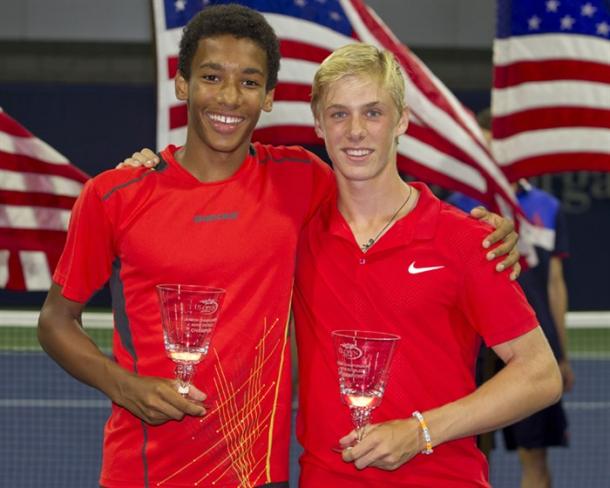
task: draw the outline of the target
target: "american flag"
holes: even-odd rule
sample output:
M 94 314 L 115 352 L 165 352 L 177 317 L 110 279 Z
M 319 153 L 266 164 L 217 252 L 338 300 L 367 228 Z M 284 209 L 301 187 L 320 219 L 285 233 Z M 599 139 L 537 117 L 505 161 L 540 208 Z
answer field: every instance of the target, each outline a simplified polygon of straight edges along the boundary
M 88 176 L 70 164 L 67 159 L 47 144 L 33 135 L 0 108 L 0 288 L 32 291 L 48 289 L 51 283 L 51 274 L 60 256 L 65 240 L 70 211 Z
M 610 171 L 610 0 L 498 0 L 497 38 L 494 44 L 494 86 L 492 94 L 493 134 L 493 152 L 498 162 L 510 180 L 549 172 L 575 170 L 597 170 Z
M 321 144 L 321 140 L 315 135 L 309 103 L 312 79 L 319 63 L 336 48 L 357 41 L 370 43 L 393 52 L 403 68 L 407 84 L 407 100 L 411 110 L 411 122 L 406 134 L 399 138 L 398 166 L 400 170 L 422 180 L 465 193 L 485 203 L 491 208 L 510 213 L 514 200 L 509 184 L 486 148 L 480 131 L 471 114 L 405 45 L 400 43 L 379 17 L 361 0 L 248 0 L 237 2 L 262 12 L 281 40 L 282 63 L 272 112 L 263 114 L 254 135 L 254 140 L 274 144 Z M 160 149 L 169 143 L 182 144 L 185 139 L 187 118 L 185 105 L 175 100 L 173 81 L 177 68 L 178 46 L 183 27 L 200 9 L 209 5 L 230 2 L 207 0 L 153 0 L 156 33 L 158 89 L 157 145 Z

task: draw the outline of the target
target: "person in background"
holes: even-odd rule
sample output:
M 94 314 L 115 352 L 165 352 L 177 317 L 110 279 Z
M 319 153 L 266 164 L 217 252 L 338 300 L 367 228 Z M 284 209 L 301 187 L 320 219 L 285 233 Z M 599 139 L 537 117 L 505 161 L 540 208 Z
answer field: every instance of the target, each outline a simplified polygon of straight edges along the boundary
M 568 255 L 568 237 L 565 219 L 559 201 L 551 195 L 533 186 L 525 180 L 519 180 L 514 187 L 519 204 L 535 228 L 529 237 L 535 246 L 539 261 L 538 265 L 523 272 L 518 279 L 530 304 L 534 309 L 559 365 L 562 376 L 564 391 L 569 392 L 573 388 L 575 377 L 569 360 L 565 319 L 567 310 L 568 296 L 563 270 L 563 261 Z M 521 488 L 551 488 L 552 477 L 547 457 L 547 449 L 551 447 L 567 447 L 569 438 L 567 417 L 560 401 L 502 430 L 507 450 L 517 450 L 522 470 Z M 492 376 L 501 366 L 493 352 L 482 347 L 478 373 L 483 381 Z M 457 192 L 448 198 L 448 202 L 467 212 L 481 203 Z M 491 143 L 491 111 L 486 109 L 478 114 L 477 119 L 489 143 Z M 494 442 L 487 433 L 480 441 L 484 450 L 489 454 Z

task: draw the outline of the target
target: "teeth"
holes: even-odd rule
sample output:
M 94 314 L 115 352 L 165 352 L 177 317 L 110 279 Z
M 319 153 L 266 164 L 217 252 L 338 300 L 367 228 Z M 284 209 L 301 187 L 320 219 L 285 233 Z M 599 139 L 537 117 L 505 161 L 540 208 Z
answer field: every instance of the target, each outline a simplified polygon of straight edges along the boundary
M 216 114 L 208 114 L 208 115 L 211 120 L 219 122 L 225 124 L 230 124 L 234 125 L 237 124 L 243 120 L 243 118 L 239 117 L 235 117 Z
M 349 156 L 353 156 L 358 157 L 364 156 L 370 154 L 371 151 L 367 149 L 347 149 L 346 152 Z

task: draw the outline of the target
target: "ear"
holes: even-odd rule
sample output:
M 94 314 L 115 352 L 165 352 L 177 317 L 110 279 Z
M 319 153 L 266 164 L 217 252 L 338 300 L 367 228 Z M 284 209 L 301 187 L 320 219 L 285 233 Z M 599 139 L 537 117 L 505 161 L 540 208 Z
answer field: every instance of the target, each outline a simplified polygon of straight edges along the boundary
M 262 110 L 266 112 L 270 112 L 272 109 L 273 105 L 273 101 L 275 89 L 273 89 L 268 91 L 265 95 L 264 102 L 263 100 Z
M 316 135 L 322 139 L 324 139 L 324 131 L 321 123 L 319 118 L 315 116 L 314 117 L 314 127 Z
M 406 105 L 401 113 L 400 117 L 397 124 L 395 134 L 397 137 L 405 133 L 408 127 L 409 123 L 409 109 Z
M 175 78 L 175 94 L 177 99 L 183 101 L 188 101 L 188 80 L 184 77 L 180 71 L 178 71 Z

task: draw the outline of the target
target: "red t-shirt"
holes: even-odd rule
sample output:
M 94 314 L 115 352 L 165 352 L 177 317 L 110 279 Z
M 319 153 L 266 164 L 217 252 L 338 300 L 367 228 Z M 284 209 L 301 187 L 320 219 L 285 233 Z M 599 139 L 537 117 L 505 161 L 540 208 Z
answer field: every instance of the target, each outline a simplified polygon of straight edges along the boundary
M 373 411 L 372 423 L 409 417 L 414 410 L 425 411 L 461 398 L 475 390 L 474 369 L 481 336 L 491 346 L 513 339 L 535 328 L 537 321 L 518 285 L 502 273 L 497 273 L 486 259 L 481 243 L 490 229 L 437 199 L 424 184 L 414 183 L 421 195 L 415 209 L 392 226 L 366 254 L 361 251 L 344 219 L 336 208 L 336 200 L 325 204 L 305 228 L 298 247 L 294 308 L 299 354 L 299 373 L 300 383 L 297 434 L 303 446 L 301 488 L 324 486 L 358 487 L 399 486 L 438 488 L 488 486 L 487 462 L 471 436 L 437 446 L 431 456 L 419 455 L 392 473 L 371 467 L 360 471 L 331 450 L 341 437 L 353 429 L 348 408 L 341 403 L 331 331 L 339 329 L 374 330 L 395 333 L 402 337 L 396 350 L 385 394 L 380 406 Z
M 165 354 L 155 284 L 176 283 L 210 285 L 228 290 L 207 357 L 198 366 L 193 383 L 207 394 L 208 413 L 202 418 L 188 418 L 150 427 L 116 404 L 105 427 L 103 463 L 100 483 L 106 487 L 161 486 L 249 486 L 287 480 L 291 406 L 289 345 L 287 328 L 298 234 L 335 183 L 329 168 L 317 158 L 301 148 L 274 147 L 256 144 L 237 172 L 229 179 L 213 183 L 201 183 L 176 162 L 172 145 L 161 153 L 164 161 L 155 169 L 110 170 L 88 181 L 73 210 L 67 242 L 54 276 L 66 298 L 83 303 L 110 278 L 115 322 L 113 353 L 118 364 L 141 375 L 174 378 L 174 364 Z

